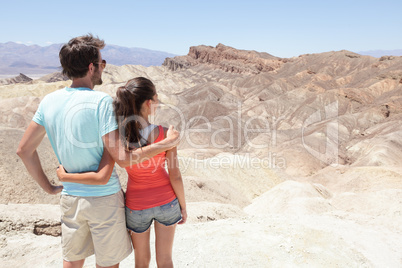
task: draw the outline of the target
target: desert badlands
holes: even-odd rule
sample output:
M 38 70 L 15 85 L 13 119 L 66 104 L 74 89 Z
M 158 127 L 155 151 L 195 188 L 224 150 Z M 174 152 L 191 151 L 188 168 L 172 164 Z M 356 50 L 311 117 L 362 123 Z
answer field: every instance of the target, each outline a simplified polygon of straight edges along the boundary
M 239 50 L 219 44 L 215 47 L 200 46 L 191 47 L 188 55 L 166 59 L 163 66 L 146 67 L 129 65 L 119 66 L 107 65 L 103 76 L 104 84 L 95 88 L 114 96 L 116 88 L 135 76 L 149 77 L 156 85 L 162 105 L 153 121 L 165 125 L 173 124 L 181 130 L 182 136 L 179 152 L 188 205 L 189 221 L 177 228 L 174 247 L 174 265 L 180 267 L 402 267 L 402 57 L 388 57 L 376 58 L 343 51 L 309 54 L 291 58 L 278 58 L 266 53 Z M 19 141 L 44 95 L 71 84 L 58 73 L 32 80 L 22 75 L 13 79 L 2 79 L 0 85 L 0 191 L 0 267 L 61 267 L 59 196 L 48 196 L 32 179 L 15 153 Z M 38 150 L 46 173 L 55 184 L 59 184 L 55 172 L 58 162 L 47 139 Z M 132 255 L 121 263 L 121 267 L 133 267 L 134 259 Z M 128 181 L 124 171 L 118 168 L 123 188 Z M 85 267 L 96 267 L 92 256 L 85 262 Z M 153 258 L 150 267 L 157 267 Z

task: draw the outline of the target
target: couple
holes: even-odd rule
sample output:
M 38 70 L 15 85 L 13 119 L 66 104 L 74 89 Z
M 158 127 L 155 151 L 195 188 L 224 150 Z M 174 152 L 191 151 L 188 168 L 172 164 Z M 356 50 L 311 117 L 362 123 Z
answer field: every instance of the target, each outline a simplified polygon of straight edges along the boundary
M 155 88 L 151 81 L 145 78 L 136 78 L 131 80 L 124 86 L 118 89 L 115 100 L 105 93 L 94 91 L 94 86 L 102 84 L 101 76 L 107 62 L 103 59 L 100 51 L 105 45 L 103 41 L 88 34 L 72 39 L 61 48 L 59 55 L 64 74 L 73 80 L 71 86 L 54 92 L 45 96 L 21 140 L 17 152 L 30 174 L 47 193 L 54 194 L 61 192 L 60 204 L 61 210 L 63 267 L 82 267 L 86 257 L 95 254 L 97 267 L 118 267 L 120 262 L 132 252 L 130 235 L 135 252 L 135 267 L 148 267 L 150 260 L 150 226 L 155 218 L 156 256 L 158 267 L 172 267 L 172 252 L 173 240 L 176 223 L 185 223 L 187 216 L 182 179 L 178 166 L 176 147 L 179 141 L 179 134 L 172 126 L 168 129 L 150 124 L 146 118 L 155 112 L 158 101 Z M 64 186 L 52 185 L 43 171 L 37 150 L 46 133 L 60 164 L 57 173 Z M 124 195 L 113 163 L 125 168 L 129 176 L 125 205 Z M 164 170 L 166 160 L 169 174 Z

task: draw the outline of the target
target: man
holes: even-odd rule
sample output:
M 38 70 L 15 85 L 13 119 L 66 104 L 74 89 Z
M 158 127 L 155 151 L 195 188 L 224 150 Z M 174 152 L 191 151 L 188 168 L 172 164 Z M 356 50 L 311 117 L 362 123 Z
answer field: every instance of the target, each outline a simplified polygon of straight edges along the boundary
M 60 204 L 61 208 L 63 263 L 63 267 L 82 267 L 86 258 L 95 252 L 97 267 L 118 267 L 121 260 L 127 257 L 132 251 L 129 237 L 125 226 L 124 199 L 118 177 L 114 169 L 106 185 L 88 185 L 76 183 L 65 183 L 61 186 L 52 185 L 44 173 L 36 150 L 46 133 L 60 163 L 70 172 L 74 173 L 97 170 L 105 148 L 115 162 L 124 167 L 137 163 L 176 146 L 179 140 L 179 133 L 171 126 L 164 141 L 130 152 L 124 150 L 119 138 L 118 127 L 113 111 L 112 98 L 105 93 L 93 91 L 94 86 L 102 84 L 102 72 L 106 65 L 106 61 L 102 59 L 100 50 L 104 48 L 104 41 L 89 35 L 72 39 L 61 48 L 59 55 L 64 74 L 73 80 L 71 86 L 51 93 L 44 97 L 32 121 L 29 125 L 19 145 L 17 152 L 30 174 L 45 191 L 50 194 L 56 194 L 62 191 Z

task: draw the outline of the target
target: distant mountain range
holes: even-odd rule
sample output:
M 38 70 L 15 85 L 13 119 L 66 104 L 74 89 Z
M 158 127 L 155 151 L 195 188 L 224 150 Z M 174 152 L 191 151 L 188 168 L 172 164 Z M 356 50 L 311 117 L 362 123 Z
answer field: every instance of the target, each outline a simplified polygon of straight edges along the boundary
M 32 45 L 28 46 L 23 44 L 19 44 L 14 42 L 8 42 L 6 43 L 0 43 L 0 75 L 15 75 L 21 73 L 28 75 L 48 74 L 53 72 L 60 71 L 60 64 L 58 54 L 60 49 L 63 44 L 55 44 L 43 47 L 36 45 Z M 170 53 L 140 48 L 130 48 L 113 45 L 107 45 L 102 51 L 102 56 L 106 59 L 108 63 L 119 66 L 127 64 L 149 66 L 158 66 L 162 64 L 167 57 L 172 57 L 177 56 Z
M 402 49 L 397 49 L 395 50 L 374 50 L 357 52 L 358 54 L 371 56 L 379 58 L 383 56 L 402 56 Z
M 58 55 L 60 49 L 63 44 L 55 44 L 47 46 L 30 45 L 30 46 L 13 42 L 0 43 L 0 78 L 13 77 L 22 73 L 29 76 L 38 76 L 60 71 L 60 65 Z M 108 63 L 119 66 L 127 64 L 134 65 L 142 65 L 147 67 L 152 66 L 160 66 L 166 58 L 172 58 L 178 55 L 165 52 L 157 51 L 141 48 L 131 48 L 114 45 L 107 45 L 102 51 L 102 56 L 106 59 Z M 363 55 L 367 55 L 379 58 L 382 56 L 402 56 L 402 48 L 395 50 L 381 50 L 361 51 L 356 53 Z

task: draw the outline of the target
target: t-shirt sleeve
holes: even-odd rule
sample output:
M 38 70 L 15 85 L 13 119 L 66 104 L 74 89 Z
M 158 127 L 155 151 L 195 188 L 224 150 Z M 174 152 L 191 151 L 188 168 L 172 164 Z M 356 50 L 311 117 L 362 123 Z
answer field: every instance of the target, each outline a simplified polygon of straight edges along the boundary
M 32 120 L 38 124 L 44 126 L 44 121 L 42 109 L 42 102 L 40 102 L 39 106 Z
M 113 99 L 109 96 L 103 97 L 98 107 L 99 123 L 99 128 L 101 136 L 103 136 L 119 128 L 118 127 L 113 108 Z

